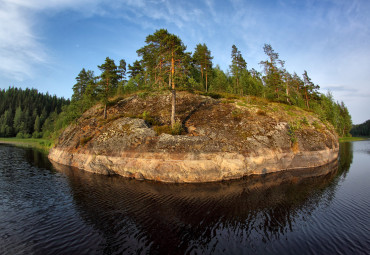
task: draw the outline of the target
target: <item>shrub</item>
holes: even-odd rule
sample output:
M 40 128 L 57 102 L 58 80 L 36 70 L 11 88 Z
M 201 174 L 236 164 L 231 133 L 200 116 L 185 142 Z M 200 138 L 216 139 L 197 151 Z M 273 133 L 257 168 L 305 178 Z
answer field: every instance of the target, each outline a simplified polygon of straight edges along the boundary
M 298 141 L 297 140 L 294 128 L 290 125 L 289 124 L 288 130 L 288 134 L 290 137 L 291 143 L 294 144 Z
M 144 99 L 148 96 L 149 96 L 149 92 L 140 92 L 136 95 L 138 95 L 138 97 Z
M 158 120 L 155 117 L 151 116 L 150 112 L 144 111 L 141 116 L 142 119 L 146 121 L 149 125 L 154 126 L 158 126 L 160 124 Z
M 301 123 L 305 125 L 309 125 L 309 123 L 306 117 L 305 115 L 301 121 Z
M 237 110 L 233 110 L 231 114 L 232 114 L 232 118 L 236 121 L 240 121 L 241 120 L 242 112 L 241 114 L 240 110 L 236 109 Z
M 44 133 L 35 131 L 32 135 L 32 138 L 40 138 L 44 135 L 42 134 Z
M 16 138 L 23 139 L 32 137 L 30 136 L 32 135 L 28 134 L 22 132 L 18 132 L 20 133 L 17 133 Z
M 174 135 L 181 135 L 181 134 L 183 130 L 182 123 L 180 122 L 175 122 L 174 126 L 171 130 L 171 134 Z

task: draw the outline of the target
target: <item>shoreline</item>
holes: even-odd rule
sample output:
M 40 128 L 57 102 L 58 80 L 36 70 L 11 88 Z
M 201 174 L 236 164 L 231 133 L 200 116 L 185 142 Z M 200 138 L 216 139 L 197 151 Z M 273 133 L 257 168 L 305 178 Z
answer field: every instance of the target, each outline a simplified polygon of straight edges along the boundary
M 47 139 L 33 138 L 27 138 L 23 139 L 17 138 L 0 138 L 0 144 L 7 144 L 14 145 L 22 147 L 33 148 L 39 149 L 44 151 L 47 153 L 49 153 L 50 149 L 53 147 L 53 143 L 49 140 Z
M 339 137 L 339 142 L 349 142 L 358 141 L 362 141 L 370 139 L 370 137 L 341 137 L 340 139 Z
M 90 172 L 106 175 L 119 175 L 140 180 L 147 180 L 158 181 L 166 183 L 202 183 L 222 181 L 237 179 L 250 175 L 264 175 L 268 173 L 320 167 L 338 159 L 338 148 L 318 151 L 307 151 L 295 153 L 279 153 L 272 151 L 256 155 L 245 156 L 238 153 L 206 153 L 200 154 L 186 153 L 183 155 L 179 155 L 164 153 L 127 153 L 118 157 L 106 155 L 98 155 L 75 153 L 55 148 L 50 151 L 48 158 L 52 161 L 64 165 L 75 167 Z

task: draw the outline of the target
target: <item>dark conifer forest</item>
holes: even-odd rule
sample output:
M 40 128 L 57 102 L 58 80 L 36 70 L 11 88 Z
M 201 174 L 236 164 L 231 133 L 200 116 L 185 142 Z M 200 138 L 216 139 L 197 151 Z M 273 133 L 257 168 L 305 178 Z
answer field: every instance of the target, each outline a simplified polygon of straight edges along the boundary
M 350 132 L 352 136 L 359 137 L 370 137 L 370 120 L 368 120 L 362 124 L 354 125 L 353 126 Z
M 12 137 L 16 136 L 19 138 L 39 138 L 44 135 L 49 136 L 53 130 L 54 123 L 58 116 L 62 111 L 70 102 L 70 101 L 63 98 L 58 98 L 56 95 L 52 96 L 48 93 L 44 94 L 40 93 L 35 89 L 26 89 L 24 90 L 12 87 L 10 87 L 6 90 L 0 90 L 0 137 Z
M 307 71 L 300 75 L 296 73 L 289 73 L 285 67 L 285 63 L 269 44 L 264 45 L 263 50 L 266 56 L 260 63 L 261 73 L 254 68 L 250 68 L 241 51 L 234 44 L 230 48 L 230 63 L 229 68 L 226 72 L 212 62 L 213 58 L 211 51 L 205 43 L 196 45 L 193 53 L 189 51 L 180 38 L 164 29 L 160 29 L 147 36 L 143 46 L 137 50 L 138 59 L 131 64 L 127 64 L 123 58 L 116 62 L 108 56 L 103 63 L 97 66 L 101 74 L 95 75 L 93 71 L 83 68 L 77 75 L 70 104 L 67 100 L 40 94 L 35 90 L 22 91 L 12 88 L 1 92 L 0 118 L 0 136 L 42 136 L 47 137 L 63 128 L 80 116 L 86 110 L 98 102 L 102 103 L 104 110 L 104 118 L 107 118 L 107 108 L 111 102 L 128 94 L 168 90 L 172 92 L 172 108 L 171 123 L 173 128 L 175 121 L 175 109 L 176 91 L 184 90 L 217 98 L 228 97 L 238 98 L 259 97 L 272 101 L 299 107 L 316 113 L 322 121 L 332 124 L 340 136 L 348 136 L 352 126 L 351 117 L 344 103 L 335 101 L 331 93 L 325 95 L 319 92 L 320 87 L 311 80 Z

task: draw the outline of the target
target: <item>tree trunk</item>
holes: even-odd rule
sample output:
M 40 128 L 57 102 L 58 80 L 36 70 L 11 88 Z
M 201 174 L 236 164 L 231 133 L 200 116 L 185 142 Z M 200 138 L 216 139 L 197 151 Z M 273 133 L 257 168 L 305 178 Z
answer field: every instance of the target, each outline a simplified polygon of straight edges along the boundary
M 289 86 L 290 85 L 286 84 L 286 91 L 287 99 L 287 103 L 291 104 L 289 98 Z
M 171 67 L 171 72 L 172 90 L 172 103 L 171 120 L 171 127 L 174 128 L 175 124 L 175 119 L 176 101 L 176 94 L 175 87 L 174 74 L 175 68 L 174 57 L 174 53 L 172 50 Z
M 172 89 L 172 104 L 171 119 L 171 127 L 174 128 L 175 124 L 175 119 L 176 103 L 176 90 L 174 89 Z
M 207 69 L 206 71 L 206 75 L 205 73 L 206 79 L 206 92 L 208 92 L 208 80 Z
M 307 89 L 305 89 L 306 105 L 309 110 L 309 104 L 307 92 Z
M 107 119 L 107 104 L 105 104 L 104 109 L 104 119 Z

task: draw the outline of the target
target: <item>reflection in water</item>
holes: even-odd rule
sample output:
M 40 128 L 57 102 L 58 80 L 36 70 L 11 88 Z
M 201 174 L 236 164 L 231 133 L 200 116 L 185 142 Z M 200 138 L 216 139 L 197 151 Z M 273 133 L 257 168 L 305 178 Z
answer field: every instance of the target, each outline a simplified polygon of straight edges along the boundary
M 107 177 L 93 174 L 59 165 L 54 165 L 58 170 L 64 172 L 68 177 L 74 199 L 84 220 L 92 224 L 104 234 L 104 243 L 100 245 L 105 252 L 144 252 L 167 254 L 187 253 L 196 252 L 200 253 L 223 252 L 239 252 L 238 248 L 253 251 L 260 250 L 259 244 L 277 240 L 293 229 L 295 221 L 315 208 L 326 188 L 334 178 L 337 170 L 337 161 L 327 166 L 317 169 L 294 171 L 250 177 L 237 181 L 221 183 L 195 184 L 165 184 L 153 182 L 143 182 L 117 177 Z M 234 243 L 234 247 L 228 246 Z
M 339 151 L 339 173 L 342 174 L 343 172 L 344 178 L 352 163 L 353 159 L 353 143 L 351 142 L 346 142 L 339 144 L 341 145 Z
M 341 144 L 339 161 L 317 169 L 309 169 L 248 177 L 241 180 L 225 182 L 200 184 L 167 184 L 132 180 L 116 176 L 103 176 L 56 164 L 51 165 L 44 154 L 34 150 L 0 146 L 0 158 L 7 160 L 0 161 L 0 216 L 0 252 L 48 254 L 135 254 L 139 253 L 162 254 L 238 254 L 273 253 L 282 254 L 344 252 L 336 249 L 347 242 L 356 248 L 355 250 L 364 252 L 362 239 L 366 231 L 361 231 L 356 226 L 357 235 L 349 240 L 335 234 L 344 232 L 344 226 L 354 226 L 352 217 L 344 217 L 333 209 L 341 182 L 350 173 L 349 169 L 353 159 L 352 143 Z M 343 204 L 347 208 L 351 208 L 350 201 L 342 200 L 349 204 Z M 363 212 L 368 211 L 368 207 L 364 206 Z

